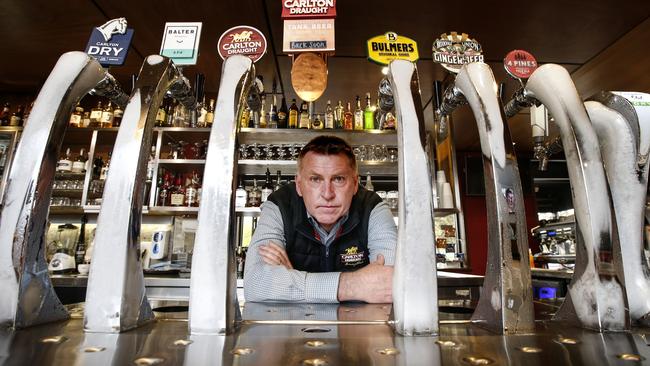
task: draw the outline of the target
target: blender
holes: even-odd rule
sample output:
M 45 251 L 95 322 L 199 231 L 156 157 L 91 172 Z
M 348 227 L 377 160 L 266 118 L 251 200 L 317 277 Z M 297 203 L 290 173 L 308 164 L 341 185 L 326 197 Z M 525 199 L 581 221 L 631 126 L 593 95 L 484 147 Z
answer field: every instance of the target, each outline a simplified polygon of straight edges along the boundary
M 75 272 L 76 268 L 75 259 L 75 247 L 78 234 L 78 227 L 70 223 L 66 223 L 58 226 L 54 241 L 49 244 L 49 247 L 54 248 L 55 252 L 49 264 L 48 269 L 50 271 L 57 274 L 70 273 Z

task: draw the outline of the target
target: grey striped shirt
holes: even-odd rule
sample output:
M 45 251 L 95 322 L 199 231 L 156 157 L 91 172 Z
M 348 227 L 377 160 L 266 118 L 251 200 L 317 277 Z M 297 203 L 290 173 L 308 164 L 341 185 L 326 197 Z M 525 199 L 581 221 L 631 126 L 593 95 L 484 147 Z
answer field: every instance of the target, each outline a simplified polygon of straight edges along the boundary
M 278 206 L 268 200 L 262 206 L 262 210 L 258 223 L 247 252 L 244 279 L 244 294 L 247 301 L 322 303 L 338 303 L 337 297 L 340 272 L 331 272 L 315 273 L 286 268 L 280 265 L 270 265 L 265 263 L 259 254 L 257 248 L 261 245 L 272 241 L 286 248 L 282 217 Z M 391 211 L 385 203 L 381 202 L 371 211 L 368 229 L 368 244 L 370 260 L 375 261 L 379 253 L 384 256 L 386 265 L 394 265 L 395 250 L 397 239 L 397 229 Z M 309 220 L 320 234 L 323 245 L 329 245 L 335 237 L 321 234 L 328 233 L 313 220 Z M 336 225 L 329 233 L 336 233 Z M 347 216 L 340 219 L 337 225 L 348 217 Z

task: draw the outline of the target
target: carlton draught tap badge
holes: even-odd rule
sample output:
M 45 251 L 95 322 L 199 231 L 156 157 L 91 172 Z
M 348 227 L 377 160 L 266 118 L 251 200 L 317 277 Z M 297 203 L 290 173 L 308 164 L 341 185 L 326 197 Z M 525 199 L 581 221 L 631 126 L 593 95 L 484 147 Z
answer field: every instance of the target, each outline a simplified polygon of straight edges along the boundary
M 472 39 L 465 33 L 459 34 L 456 31 L 449 34 L 443 33 L 439 38 L 434 41 L 433 46 L 433 58 L 434 62 L 439 63 L 447 70 L 454 73 L 458 73 L 463 65 L 473 62 L 483 62 L 484 58 L 482 54 L 482 47 L 476 40 Z
M 257 61 L 263 56 L 266 51 L 267 43 L 263 34 L 255 28 L 248 26 L 237 26 L 232 28 L 231 28 L 222 34 L 218 42 L 218 51 L 222 59 L 235 55 L 244 55 L 250 57 L 254 63 Z
M 314 17 L 325 18 L 335 17 L 336 13 L 335 0 L 284 0 L 283 5 L 282 18 Z
M 401 59 L 414 62 L 418 60 L 419 56 L 416 42 L 408 37 L 400 36 L 394 32 L 387 32 L 385 34 L 373 37 L 367 41 L 367 52 L 369 60 L 382 65 L 388 65 L 392 60 Z
M 93 29 L 85 51 L 87 54 L 96 58 L 102 66 L 119 65 L 124 64 L 133 34 L 133 29 L 127 28 L 127 19 L 123 17 L 110 20 L 104 24 Z

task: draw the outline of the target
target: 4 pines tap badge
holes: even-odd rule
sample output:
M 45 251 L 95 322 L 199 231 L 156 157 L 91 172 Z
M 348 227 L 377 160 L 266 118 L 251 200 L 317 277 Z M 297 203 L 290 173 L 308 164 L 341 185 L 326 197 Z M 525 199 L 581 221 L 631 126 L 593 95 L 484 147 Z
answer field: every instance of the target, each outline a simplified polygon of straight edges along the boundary
M 451 72 L 458 73 L 463 65 L 473 62 L 483 62 L 484 58 L 482 52 L 482 47 L 476 40 L 471 38 L 465 33 L 450 32 L 449 34 L 444 33 L 437 39 L 433 43 L 433 61 L 440 64 L 446 69 Z

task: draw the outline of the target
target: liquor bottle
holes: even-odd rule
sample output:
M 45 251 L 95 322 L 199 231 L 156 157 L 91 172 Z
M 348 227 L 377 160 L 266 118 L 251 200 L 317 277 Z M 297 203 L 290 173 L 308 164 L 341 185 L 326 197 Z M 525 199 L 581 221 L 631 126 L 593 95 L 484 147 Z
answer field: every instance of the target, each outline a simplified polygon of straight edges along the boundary
M 322 129 L 324 128 L 324 124 L 320 116 L 322 115 L 318 114 L 315 114 L 312 124 L 312 128 L 315 129 Z
M 165 103 L 163 102 L 162 102 L 158 109 L 156 116 L 155 122 L 155 126 L 158 127 L 163 127 L 165 124 L 167 118 L 166 117 Z
M 279 170 L 277 170 L 276 185 L 275 183 L 274 191 L 275 191 L 279 190 L 282 186 L 281 175 L 281 171 Z
M 250 192 L 248 196 L 248 206 L 253 207 L 259 207 L 261 203 L 261 191 L 259 187 L 257 185 L 257 181 L 255 178 L 253 182 L 253 187 Z
M 166 119 L 164 125 L 164 127 L 173 127 L 174 123 L 174 103 L 171 99 L 166 105 L 165 111 L 165 115 Z
M 352 103 L 348 102 L 346 111 L 344 113 L 344 129 L 348 130 L 352 130 L 353 128 L 353 114 L 351 110 L 351 104 Z
M 84 148 L 81 148 L 79 154 L 76 158 L 71 167 L 71 172 L 78 173 L 85 173 L 86 169 L 86 165 L 85 150 Z
M 0 113 L 0 125 L 4 126 L 8 126 L 9 125 L 10 113 L 10 103 L 6 102 L 1 112 Z
M 72 168 L 72 162 L 70 158 L 70 148 L 67 148 L 65 154 L 62 155 L 57 164 L 56 170 L 60 172 L 71 172 Z
M 365 186 L 365 189 L 369 191 L 374 191 L 374 185 L 372 184 L 371 177 L 370 173 L 368 172 L 367 174 Z
M 193 170 L 190 177 L 190 182 L 187 186 L 185 192 L 185 206 L 190 207 L 198 207 L 198 197 L 200 188 L 198 174 Z
M 101 180 L 105 180 L 107 176 L 111 161 L 111 154 L 109 151 L 107 160 L 103 167 L 102 167 L 99 179 Z
M 371 105 L 371 102 L 370 93 L 366 93 L 366 105 L 364 111 L 363 118 L 364 116 L 364 129 L 368 130 L 369 129 L 374 129 L 375 127 L 375 109 L 373 105 Z
M 309 107 L 306 101 L 301 102 L 299 122 L 298 121 L 299 126 L 297 127 L 302 128 L 308 129 L 310 128 L 310 124 Z
M 334 120 L 335 128 L 338 129 L 343 129 L 344 127 L 344 108 L 341 101 L 339 100 L 337 105 L 334 109 Z
M 354 113 L 354 130 L 362 130 L 364 129 L 363 118 L 363 112 L 361 108 L 360 96 L 356 96 L 356 107 Z
M 86 128 L 90 126 L 90 112 L 86 111 L 83 115 L 82 122 L 80 127 L 82 127 Z
M 243 185 L 243 181 L 242 181 L 241 177 L 240 177 L 238 186 L 235 192 L 235 207 L 246 207 L 248 194 Z
M 259 128 L 267 128 L 268 126 L 268 116 L 266 106 L 266 99 L 265 95 L 262 95 L 261 100 L 261 108 L 259 114 Z
M 173 127 L 188 127 L 189 125 L 189 120 L 188 116 L 187 109 L 182 103 L 178 102 L 177 102 L 174 109 L 173 118 Z
M 210 99 L 205 118 L 205 124 L 208 128 L 212 127 L 214 120 L 215 101 L 214 99 Z
M 80 231 L 76 246 L 75 255 L 75 262 L 77 266 L 85 262 L 86 247 L 85 240 L 85 229 L 87 221 L 87 217 L 84 213 L 81 218 L 81 224 Z
M 198 111 L 197 122 L 196 126 L 200 128 L 202 128 L 206 127 L 206 118 L 208 106 L 205 103 L 205 96 L 204 96 L 201 103 L 200 102 L 200 107 Z
M 281 105 L 278 112 L 278 128 L 287 128 L 288 126 L 288 111 L 285 98 L 283 96 L 282 100 Z
M 334 115 L 330 100 L 328 100 L 325 115 L 325 123 L 324 127 L 327 129 L 333 129 L 334 127 Z
M 379 104 L 379 96 L 378 94 L 376 101 L 374 112 L 374 116 L 375 122 L 374 121 L 375 129 L 382 129 L 383 124 L 382 115 L 384 115 L 381 110 Z
M 270 106 L 268 124 L 268 128 L 278 128 L 279 123 L 279 119 L 278 114 L 276 103 L 276 96 L 274 93 L 272 100 L 272 105 Z
M 120 127 L 124 112 L 122 108 L 118 105 L 117 104 L 113 112 L 113 117 L 112 126 L 115 127 Z
M 242 109 L 240 119 L 240 128 L 248 128 L 249 126 L 249 119 L 250 109 L 246 106 L 245 105 Z
M 169 206 L 169 190 L 168 177 L 167 173 L 162 174 L 163 170 L 159 169 L 158 186 L 157 201 L 156 206 Z
M 109 100 L 109 102 L 106 106 L 102 112 L 101 120 L 100 123 L 100 127 L 104 128 L 108 128 L 112 127 L 113 115 L 113 111 L 112 104 Z
M 10 126 L 21 126 L 22 124 L 24 112 L 24 105 L 19 105 L 16 111 L 11 115 L 9 123 Z
M 243 279 L 244 274 L 245 262 L 245 258 L 246 256 L 245 251 L 242 246 L 238 246 L 236 258 L 237 262 L 237 267 L 236 271 L 237 279 Z
M 91 109 L 90 118 L 90 122 L 89 127 L 93 128 L 97 128 L 101 127 L 101 122 L 103 111 L 101 101 L 98 101 L 98 102 L 97 106 Z
M 265 183 L 261 191 L 261 203 L 262 203 L 266 202 L 270 194 L 273 193 L 273 186 L 271 178 L 271 174 L 269 169 L 267 166 L 266 174 L 266 178 Z
M 185 193 L 182 182 L 181 174 L 177 174 L 175 180 L 174 184 L 171 188 L 170 201 L 171 206 L 184 206 Z
M 83 107 L 81 107 L 79 103 L 77 103 L 75 109 L 72 113 L 70 117 L 69 124 L 70 127 L 81 127 L 82 125 L 83 114 L 84 112 Z
M 103 160 L 101 156 L 98 156 L 94 159 L 93 163 L 92 178 L 96 180 L 100 178 L 102 169 L 104 165 L 104 164 Z
M 288 128 L 297 128 L 299 111 L 298 112 L 298 108 L 296 104 L 296 99 L 294 98 L 290 107 L 288 116 Z
M 397 121 L 395 117 L 391 112 L 387 112 L 384 118 L 384 123 L 382 127 L 383 130 L 395 130 Z

